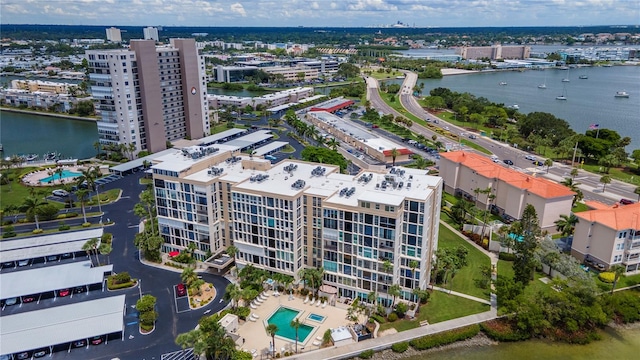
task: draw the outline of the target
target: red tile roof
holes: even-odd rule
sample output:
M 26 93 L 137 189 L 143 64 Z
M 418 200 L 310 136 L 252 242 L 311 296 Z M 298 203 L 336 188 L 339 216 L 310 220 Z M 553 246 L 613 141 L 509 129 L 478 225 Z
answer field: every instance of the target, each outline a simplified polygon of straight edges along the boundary
M 563 197 L 576 195 L 566 187 L 543 178 L 539 178 L 522 173 L 493 162 L 492 160 L 484 156 L 478 154 L 461 151 L 451 152 L 441 153 L 440 156 L 456 163 L 459 163 L 475 171 L 480 175 L 489 178 L 494 178 L 502 181 L 520 189 L 526 190 L 543 198 L 549 199 Z
M 398 148 L 396 149 L 400 155 L 409 155 L 414 153 L 410 150 L 405 148 Z M 386 156 L 392 156 L 392 150 L 384 150 L 383 153 Z
M 605 226 L 615 230 L 636 229 L 640 229 L 640 203 L 622 206 L 610 207 L 607 209 L 601 209 L 582 212 L 574 214 L 581 220 L 579 221 L 585 220 L 589 222 L 594 222 Z

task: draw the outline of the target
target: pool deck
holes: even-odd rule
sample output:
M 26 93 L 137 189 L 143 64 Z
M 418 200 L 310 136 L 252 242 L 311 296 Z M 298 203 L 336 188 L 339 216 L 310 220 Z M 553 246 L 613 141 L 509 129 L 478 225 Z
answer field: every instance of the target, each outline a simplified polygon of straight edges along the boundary
M 244 344 L 240 340 L 240 348 L 245 351 L 250 352 L 254 349 L 257 351 L 258 357 L 269 349 L 271 338 L 266 331 L 266 323 L 269 318 L 281 305 L 292 309 L 301 311 L 298 317 L 301 322 L 307 325 L 315 327 L 305 341 L 298 343 L 298 353 L 316 350 L 320 347 L 313 344 L 317 337 L 322 337 L 325 331 L 330 328 L 335 328 L 353 323 L 346 319 L 348 306 L 344 304 L 338 303 L 334 306 L 327 304 L 325 308 L 316 305 L 304 304 L 304 298 L 295 295 L 291 301 L 287 294 L 281 294 L 277 297 L 273 295 L 273 291 L 269 291 L 270 297 L 255 309 L 251 309 L 251 313 L 259 316 L 258 320 L 254 322 L 249 320 L 239 326 L 237 334 L 244 339 Z M 295 342 L 287 339 L 276 336 L 275 340 L 277 352 L 281 352 L 282 348 L 292 353 L 295 349 Z M 324 322 L 320 323 L 306 318 L 311 313 L 321 315 L 325 317 Z M 364 316 L 361 316 L 361 322 L 366 320 Z
M 43 183 L 39 182 L 43 179 L 53 175 L 57 177 L 54 173 L 50 174 L 47 170 L 41 170 L 39 171 L 35 171 L 24 176 L 23 175 L 22 181 L 25 185 L 32 186 L 50 186 L 57 185 L 74 183 L 76 178 L 77 177 L 68 177 L 51 181 L 52 182 Z M 61 166 L 64 170 L 76 173 L 81 173 L 81 170 L 85 170 L 87 167 L 77 166 Z M 55 171 L 57 168 L 52 168 L 49 170 Z

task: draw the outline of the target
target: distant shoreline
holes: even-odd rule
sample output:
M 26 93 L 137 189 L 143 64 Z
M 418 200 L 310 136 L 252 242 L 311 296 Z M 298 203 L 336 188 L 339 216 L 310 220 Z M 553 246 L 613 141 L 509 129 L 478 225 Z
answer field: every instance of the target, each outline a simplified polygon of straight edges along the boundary
M 0 107 L 0 111 L 4 111 L 18 113 L 46 116 L 52 117 L 69 119 L 74 120 L 94 122 L 98 121 L 98 119 L 92 118 L 82 117 L 65 114 L 57 113 L 43 112 L 31 110 L 18 109 L 16 108 L 3 106 Z

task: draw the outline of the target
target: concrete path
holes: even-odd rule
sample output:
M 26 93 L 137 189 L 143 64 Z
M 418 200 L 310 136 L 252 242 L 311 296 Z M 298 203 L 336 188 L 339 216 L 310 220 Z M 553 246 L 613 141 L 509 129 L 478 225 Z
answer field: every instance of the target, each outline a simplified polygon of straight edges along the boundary
M 461 297 L 471 300 L 475 301 L 489 305 L 493 304 L 488 300 L 483 299 L 473 296 L 458 292 L 443 288 L 435 286 L 430 285 L 429 287 L 434 290 Z
M 363 351 L 370 349 L 378 351 L 388 348 L 393 344 L 398 342 L 407 341 L 424 336 L 479 323 L 497 318 L 496 310 L 493 308 L 489 311 L 425 326 L 360 342 L 338 347 L 331 347 L 300 354 L 289 357 L 292 359 L 306 359 L 310 360 L 323 359 L 344 359 L 356 357 Z

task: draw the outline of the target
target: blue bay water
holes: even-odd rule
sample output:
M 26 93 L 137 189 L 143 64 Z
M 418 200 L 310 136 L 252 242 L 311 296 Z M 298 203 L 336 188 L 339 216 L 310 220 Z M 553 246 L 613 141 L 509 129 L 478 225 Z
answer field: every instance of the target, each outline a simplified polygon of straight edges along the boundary
M 616 66 L 614 67 L 590 67 L 565 70 L 548 69 L 543 71 L 528 70 L 523 72 L 511 71 L 485 72 L 470 74 L 445 76 L 441 79 L 418 80 L 425 83 L 423 94 L 427 96 L 430 90 L 439 87 L 445 87 L 457 92 L 465 92 L 484 97 L 493 102 L 502 103 L 508 106 L 519 105 L 519 112 L 526 113 L 537 111 L 547 112 L 567 121 L 575 132 L 584 133 L 591 124 L 599 124 L 601 128 L 608 128 L 616 131 L 622 136 L 628 136 L 633 140 L 626 150 L 640 149 L 640 66 Z M 625 90 L 630 94 L 630 98 L 615 98 L 615 92 Z M 555 100 L 556 96 L 560 95 L 565 91 L 568 101 Z M 546 83 L 547 89 L 539 89 L 538 85 Z M 589 79 L 579 79 L 579 75 L 586 75 Z M 565 77 L 571 80 L 567 83 L 561 81 Z M 501 82 L 507 82 L 505 86 L 498 85 Z M 401 79 L 390 81 L 400 83 Z

